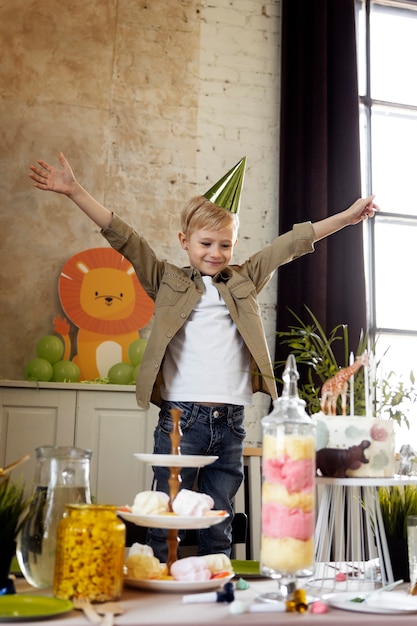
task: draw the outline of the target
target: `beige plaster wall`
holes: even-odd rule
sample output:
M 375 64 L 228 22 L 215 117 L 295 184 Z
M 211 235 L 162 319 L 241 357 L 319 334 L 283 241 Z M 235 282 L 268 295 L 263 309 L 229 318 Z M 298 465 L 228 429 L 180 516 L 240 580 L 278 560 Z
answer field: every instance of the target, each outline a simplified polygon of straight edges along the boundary
M 187 261 L 177 244 L 178 214 L 183 202 L 196 193 L 202 193 L 245 154 L 248 160 L 241 214 L 240 239 L 235 258 L 239 262 L 277 234 L 277 187 L 279 115 L 280 0 L 215 0 L 210 2 L 190 0 L 41 0 L 6 0 L 0 3 L 1 62 L 0 71 L 1 131 L 0 154 L 0 221 L 1 235 L 0 268 L 1 293 L 0 378 L 22 379 L 24 364 L 35 355 L 36 340 L 53 331 L 52 318 L 62 313 L 57 292 L 58 275 L 66 259 L 83 249 L 106 245 L 97 229 L 67 198 L 34 189 L 27 175 L 29 165 L 39 157 L 57 164 L 57 153 L 63 150 L 80 180 L 95 197 L 133 223 L 152 242 L 158 254 L 179 263 Z M 262 308 L 268 336 L 273 344 L 276 290 L 274 281 L 262 295 Z M 260 415 L 266 404 L 260 400 Z

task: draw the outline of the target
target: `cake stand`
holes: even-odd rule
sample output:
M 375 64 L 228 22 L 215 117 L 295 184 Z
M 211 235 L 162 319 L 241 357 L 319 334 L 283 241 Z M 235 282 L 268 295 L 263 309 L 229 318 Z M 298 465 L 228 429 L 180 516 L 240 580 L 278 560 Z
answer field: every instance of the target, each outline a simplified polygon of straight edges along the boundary
M 169 507 L 172 514 L 172 504 L 179 491 L 181 483 L 181 468 L 186 467 L 202 467 L 214 462 L 218 457 L 216 456 L 180 455 L 180 443 L 182 435 L 180 424 L 181 410 L 177 409 L 171 409 L 173 424 L 170 436 L 171 442 L 171 451 L 170 455 L 154 454 L 135 454 L 137 458 L 150 464 L 169 468 L 170 472 L 169 481 L 170 496 Z M 225 519 L 229 514 L 206 516 L 194 516 L 156 515 L 152 516 L 140 515 L 119 511 L 118 514 L 125 519 L 138 525 L 157 528 L 168 529 L 168 535 L 167 539 L 168 549 L 167 567 L 169 572 L 173 562 L 177 560 L 178 539 L 178 529 L 197 529 L 206 528 L 219 523 Z
M 371 588 L 375 588 L 376 583 L 386 585 L 394 582 L 392 568 L 378 494 L 378 487 L 417 485 L 417 476 L 397 476 L 387 478 L 335 478 L 317 477 L 316 482 L 321 492 L 315 535 L 316 551 L 316 566 L 314 576 L 309 583 L 315 586 L 328 587 L 325 581 L 332 581 L 335 587 L 335 576 L 338 571 L 347 574 L 343 589 L 362 588 L 365 582 Z

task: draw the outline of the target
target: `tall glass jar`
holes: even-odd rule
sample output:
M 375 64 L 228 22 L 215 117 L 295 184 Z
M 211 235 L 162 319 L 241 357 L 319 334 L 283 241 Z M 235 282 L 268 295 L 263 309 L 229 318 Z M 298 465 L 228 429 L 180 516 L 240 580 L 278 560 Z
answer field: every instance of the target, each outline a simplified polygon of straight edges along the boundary
M 27 580 L 31 585 L 41 588 L 52 587 L 54 572 L 57 527 L 65 512 L 65 505 L 69 503 L 91 503 L 90 482 L 90 467 L 91 451 L 72 447 L 43 446 L 36 448 L 36 465 L 33 492 L 27 517 L 17 538 L 17 548 L 16 553 L 21 570 Z
M 282 395 L 274 404 L 273 412 L 262 420 L 263 440 L 261 519 L 261 569 L 264 574 L 281 582 L 279 592 L 266 599 L 280 599 L 287 594 L 289 585 L 295 588 L 298 577 L 312 576 L 314 563 L 315 499 L 315 425 L 305 411 L 305 402 L 299 398 L 297 383 L 299 377 L 294 356 L 289 355 L 283 375 L 284 386 Z
M 53 592 L 55 596 L 64 599 L 85 598 L 92 602 L 102 602 L 120 599 L 123 587 L 123 573 L 125 550 L 125 525 L 116 515 L 117 507 L 112 505 L 95 505 L 67 505 L 67 516 L 59 523 L 57 535 L 57 546 Z

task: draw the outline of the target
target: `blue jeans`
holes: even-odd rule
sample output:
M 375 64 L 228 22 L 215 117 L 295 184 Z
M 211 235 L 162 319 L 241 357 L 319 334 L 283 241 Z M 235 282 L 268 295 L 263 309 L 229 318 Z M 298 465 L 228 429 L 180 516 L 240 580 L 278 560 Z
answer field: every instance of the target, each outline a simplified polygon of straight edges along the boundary
M 171 450 L 170 434 L 172 429 L 171 408 L 179 408 L 182 412 L 180 422 L 182 433 L 180 449 L 182 455 L 193 455 L 218 456 L 217 461 L 202 468 L 182 468 L 181 473 L 181 488 L 191 489 L 195 488 L 200 492 L 210 495 L 214 501 L 214 509 L 227 511 L 230 516 L 220 523 L 209 528 L 198 531 L 199 540 L 198 555 L 224 553 L 230 557 L 231 551 L 231 523 L 234 515 L 232 502 L 243 480 L 243 442 L 246 434 L 243 426 L 244 416 L 244 406 L 230 405 L 208 407 L 188 402 L 178 403 L 163 401 L 154 435 L 154 454 L 169 454 Z M 153 548 L 155 556 L 162 562 L 167 561 L 167 531 L 160 529 L 148 529 L 147 543 Z M 154 488 L 169 494 L 169 467 L 154 467 Z M 180 538 L 185 534 L 180 532 Z

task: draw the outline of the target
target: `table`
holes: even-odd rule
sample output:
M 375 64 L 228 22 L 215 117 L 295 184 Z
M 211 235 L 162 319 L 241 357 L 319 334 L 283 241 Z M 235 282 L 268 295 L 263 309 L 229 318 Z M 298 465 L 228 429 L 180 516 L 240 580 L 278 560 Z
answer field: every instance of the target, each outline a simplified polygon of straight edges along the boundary
M 330 625 L 351 626 L 353 620 L 356 626 L 378 626 L 382 624 L 392 625 L 395 620 L 396 626 L 415 626 L 417 614 L 393 615 L 362 613 L 355 613 L 329 608 L 328 614 L 322 615 L 287 613 L 252 614 L 230 615 L 229 605 L 216 603 L 194 604 L 182 604 L 182 594 L 159 593 L 125 588 L 121 602 L 125 613 L 115 618 L 115 626 L 211 626 L 218 624 L 229 626 L 267 626 L 279 624 L 279 626 L 292 626 L 299 624 Z M 250 588 L 244 591 L 236 591 L 235 598 L 244 602 L 253 602 L 258 594 L 276 589 L 276 583 L 268 579 L 249 580 Z M 75 610 L 65 616 L 36 622 L 37 626 L 88 626 L 88 622 L 81 612 Z M 45 590 L 35 590 L 24 581 L 19 580 L 16 586 L 19 593 L 49 595 Z M 2 624 L 12 624 L 16 626 L 16 622 L 2 622 Z

